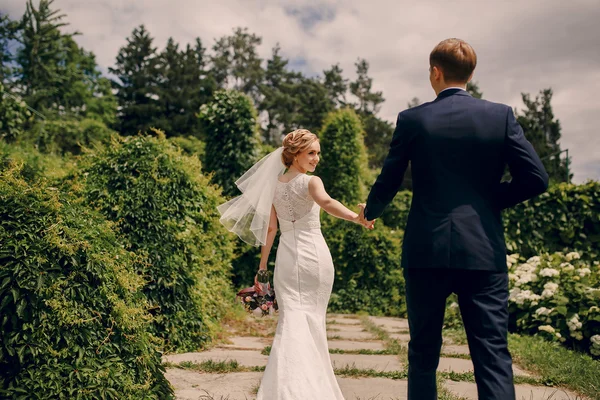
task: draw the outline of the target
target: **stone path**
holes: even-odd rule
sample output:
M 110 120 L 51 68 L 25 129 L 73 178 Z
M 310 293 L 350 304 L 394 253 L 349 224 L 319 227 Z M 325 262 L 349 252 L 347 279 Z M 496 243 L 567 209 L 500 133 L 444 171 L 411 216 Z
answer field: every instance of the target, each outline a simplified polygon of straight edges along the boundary
M 229 337 L 229 343 L 204 352 L 167 355 L 163 360 L 169 363 L 166 376 L 174 387 L 178 400 L 248 400 L 255 399 L 262 372 L 255 372 L 266 365 L 268 358 L 265 347 L 271 345 L 274 324 L 270 321 L 270 331 L 259 331 L 265 337 L 237 336 Z M 335 369 L 349 367 L 364 371 L 360 377 L 338 376 L 338 381 L 346 400 L 371 400 L 406 399 L 407 383 L 405 379 L 391 379 L 395 372 L 400 377 L 405 376 L 406 366 L 403 361 L 406 357 L 403 351 L 398 355 L 383 354 L 390 344 L 379 339 L 357 316 L 329 314 L 327 322 L 330 356 Z M 468 373 L 474 371 L 469 355 L 468 346 L 455 344 L 445 337 L 438 372 Z M 517 400 L 575 400 L 577 395 L 560 389 L 519 384 L 517 390 Z M 388 337 L 395 340 L 405 349 L 409 339 L 407 321 L 402 319 L 378 317 L 367 317 L 371 324 L 387 333 Z M 478 399 L 475 383 L 448 380 L 443 385 L 455 399 Z M 210 360 L 215 362 L 226 361 L 236 363 L 237 372 L 241 369 L 248 372 L 213 373 L 197 365 Z M 515 366 L 514 375 L 532 376 L 527 372 Z M 262 322 L 260 318 L 253 322 Z

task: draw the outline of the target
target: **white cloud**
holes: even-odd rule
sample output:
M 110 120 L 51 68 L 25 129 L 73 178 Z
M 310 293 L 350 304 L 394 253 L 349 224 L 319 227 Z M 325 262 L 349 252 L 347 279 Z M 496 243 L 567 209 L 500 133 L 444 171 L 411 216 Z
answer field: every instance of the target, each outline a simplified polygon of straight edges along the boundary
M 554 111 L 562 126 L 562 147 L 570 150 L 576 182 L 600 178 L 600 41 L 600 10 L 597 0 L 538 0 L 490 2 L 475 0 L 436 1 L 346 0 L 289 0 L 285 1 L 267 0 L 248 1 L 238 0 L 203 1 L 181 0 L 99 0 L 92 2 L 77 0 L 56 0 L 54 4 L 69 16 L 70 29 L 83 32 L 76 40 L 87 49 L 93 51 L 103 69 L 112 65 L 119 48 L 137 25 L 144 23 L 155 39 L 155 45 L 161 49 L 170 35 L 183 44 L 200 37 L 206 47 L 211 47 L 215 38 L 230 34 L 235 26 L 243 26 L 262 37 L 261 56 L 269 58 L 272 47 L 279 42 L 284 55 L 291 59 L 303 59 L 302 72 L 317 74 L 334 63 L 340 63 L 347 77 L 354 77 L 354 63 L 359 56 L 369 61 L 375 89 L 383 91 L 386 101 L 380 114 L 391 122 L 413 96 L 425 101 L 432 99 L 434 94 L 427 81 L 428 55 L 433 46 L 446 37 L 460 37 L 470 42 L 478 52 L 479 62 L 475 77 L 486 98 L 522 109 L 521 92 L 535 94 L 541 89 L 552 87 L 555 94 L 553 101 Z M 1 9 L 16 17 L 22 14 L 25 2 L 21 0 L 5 0 Z

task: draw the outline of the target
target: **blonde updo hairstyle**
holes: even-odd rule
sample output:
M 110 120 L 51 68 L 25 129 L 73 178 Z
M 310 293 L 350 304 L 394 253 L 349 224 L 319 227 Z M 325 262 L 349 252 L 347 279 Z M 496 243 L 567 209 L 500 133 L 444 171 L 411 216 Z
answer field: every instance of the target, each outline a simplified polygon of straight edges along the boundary
M 284 137 L 282 147 L 283 145 L 282 162 L 288 168 L 292 165 L 296 156 L 305 151 L 316 141 L 318 141 L 318 137 L 307 129 L 298 129 L 289 133 Z

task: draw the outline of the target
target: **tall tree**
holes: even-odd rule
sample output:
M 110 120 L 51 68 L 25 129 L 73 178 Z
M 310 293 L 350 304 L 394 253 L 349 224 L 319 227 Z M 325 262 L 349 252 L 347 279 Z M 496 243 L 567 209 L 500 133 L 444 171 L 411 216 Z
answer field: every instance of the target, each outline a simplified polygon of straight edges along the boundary
M 328 70 L 324 70 L 324 84 L 328 92 L 328 95 L 331 102 L 336 108 L 347 106 L 346 95 L 348 88 L 348 80 L 342 76 L 343 70 L 339 66 L 339 64 L 335 64 Z
M 259 93 L 259 86 L 263 78 L 264 71 L 261 66 L 262 59 L 258 56 L 257 47 L 262 43 L 262 39 L 257 35 L 249 33 L 247 28 L 238 27 L 234 31 L 233 35 L 223 37 L 217 40 L 213 47 L 214 54 L 212 57 L 212 70 L 217 83 L 223 88 L 231 88 L 242 92 L 252 97 L 257 104 Z
M 475 82 L 471 81 L 467 83 L 467 88 L 466 86 L 467 92 L 468 92 L 474 97 L 482 100 L 483 94 L 480 90 L 477 82 Z
M 198 115 L 204 127 L 206 134 L 206 151 L 204 161 L 205 171 L 213 173 L 212 181 L 222 187 L 225 195 L 232 196 L 240 194 L 234 182 L 255 163 L 259 153 L 259 139 L 257 127 L 257 114 L 250 98 L 242 93 L 230 90 L 222 90 L 216 92 L 211 102 L 202 106 Z
M 143 24 L 133 30 L 131 37 L 127 39 L 127 44 L 120 49 L 116 59 L 116 64 L 108 70 L 119 79 L 113 81 L 120 107 L 119 122 L 119 127 L 122 134 L 135 134 L 140 131 L 144 131 L 155 125 L 156 119 L 160 114 L 158 80 L 159 57 L 153 44 L 153 39 Z
M 350 91 L 359 100 L 355 107 L 360 114 L 377 114 L 380 108 L 380 106 L 385 100 L 381 91 L 373 92 L 372 89 L 373 79 L 368 76 L 369 64 L 365 59 L 359 59 L 355 64 L 357 71 L 357 79 L 349 84 Z
M 413 97 L 410 102 L 407 103 L 407 108 L 412 108 L 420 105 L 421 104 L 420 100 L 416 97 Z
M 355 111 L 349 108 L 332 111 L 327 117 L 320 135 L 323 156 L 319 166 L 320 174 L 325 186 L 332 197 L 348 205 L 353 205 L 365 198 L 365 180 L 368 167 L 364 141 L 364 133 L 361 121 Z
M 188 44 L 184 50 L 179 50 L 179 46 L 170 38 L 165 49 L 160 55 L 158 71 L 158 102 L 160 111 L 156 118 L 155 126 L 166 132 L 167 136 L 181 135 L 185 136 L 192 135 L 199 136 L 199 124 L 196 114 L 200 106 L 208 101 L 215 88 L 213 77 L 208 77 L 205 68 L 205 51 L 198 37 L 194 48 Z
M 12 63 L 14 59 L 14 54 L 10 51 L 11 41 L 16 40 L 18 31 L 20 27 L 18 21 L 12 21 L 9 16 L 0 12 L 0 83 L 2 83 L 6 86 L 10 83 L 9 80 L 11 76 L 12 68 Z
M 522 93 L 522 98 L 526 108 L 522 112 L 517 118 L 524 131 L 526 137 L 532 144 L 543 163 L 550 177 L 551 182 L 564 182 L 568 180 L 572 177 L 567 167 L 569 160 L 561 157 L 561 148 L 559 142 L 561 135 L 561 128 L 559 120 L 555 119 L 551 104 L 553 93 L 551 88 L 539 91 L 541 92 L 533 100 L 529 94 Z

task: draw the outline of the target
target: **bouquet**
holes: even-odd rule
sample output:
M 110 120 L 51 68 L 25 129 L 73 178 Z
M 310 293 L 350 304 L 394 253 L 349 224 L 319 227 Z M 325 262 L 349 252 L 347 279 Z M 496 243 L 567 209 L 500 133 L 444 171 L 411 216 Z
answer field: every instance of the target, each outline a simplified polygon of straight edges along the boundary
M 255 278 L 255 285 L 241 290 L 237 293 L 247 311 L 257 315 L 266 316 L 278 310 L 277 300 L 276 299 L 274 290 L 270 282 L 270 273 L 266 270 L 259 270 Z

